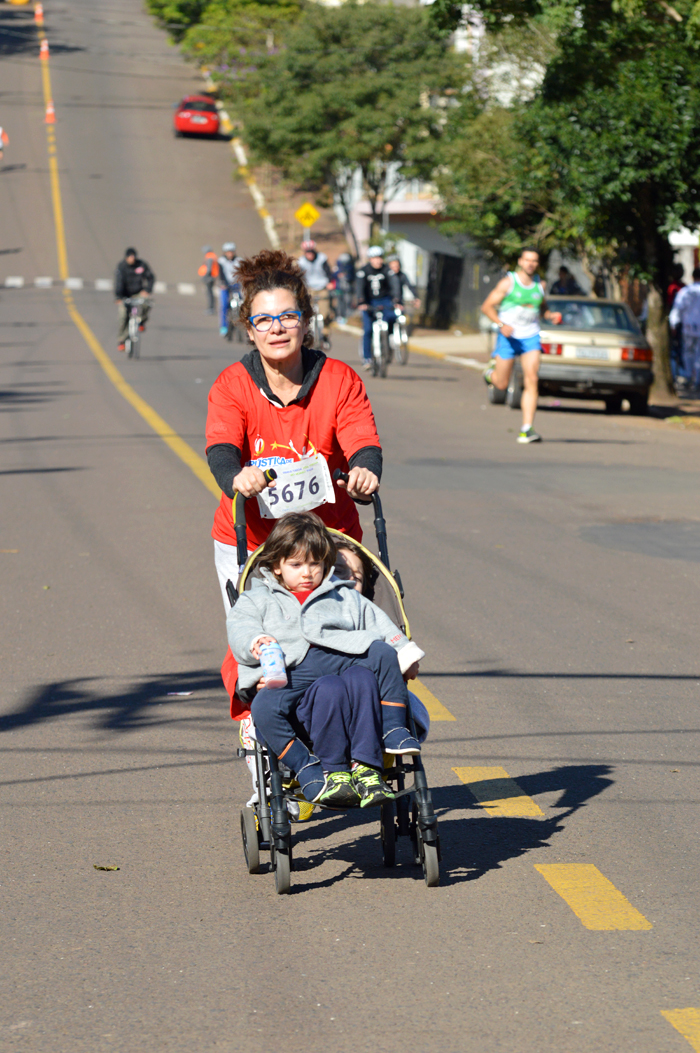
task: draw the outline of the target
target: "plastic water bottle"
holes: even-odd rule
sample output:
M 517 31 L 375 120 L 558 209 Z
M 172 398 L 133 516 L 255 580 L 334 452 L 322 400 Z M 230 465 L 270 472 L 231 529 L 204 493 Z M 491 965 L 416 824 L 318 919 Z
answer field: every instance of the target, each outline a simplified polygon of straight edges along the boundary
M 286 686 L 288 682 L 284 653 L 278 642 L 267 644 L 262 647 L 260 655 L 260 662 L 266 688 L 280 688 Z

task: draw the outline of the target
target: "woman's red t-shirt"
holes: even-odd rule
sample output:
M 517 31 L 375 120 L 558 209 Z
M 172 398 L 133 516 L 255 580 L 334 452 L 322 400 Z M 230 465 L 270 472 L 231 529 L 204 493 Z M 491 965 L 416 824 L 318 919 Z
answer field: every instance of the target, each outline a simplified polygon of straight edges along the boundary
M 227 443 L 241 449 L 243 466 L 253 464 L 263 470 L 284 462 L 295 461 L 316 451 L 325 457 L 332 477 L 337 468 L 347 473 L 349 457 L 364 447 L 380 445 L 373 413 L 363 382 L 351 367 L 340 360 L 325 359 L 318 377 L 307 395 L 300 401 L 284 407 L 270 401 L 262 392 L 242 363 L 235 363 L 221 373 L 210 391 L 205 447 Z M 356 507 L 345 491 L 334 484 L 336 503 L 319 506 L 315 511 L 326 524 L 360 540 L 362 536 Z M 224 493 L 215 515 L 212 536 L 223 543 L 236 545 L 231 500 Z M 256 501 L 250 500 L 246 506 L 249 549 L 254 549 L 265 541 L 275 521 L 262 519 Z

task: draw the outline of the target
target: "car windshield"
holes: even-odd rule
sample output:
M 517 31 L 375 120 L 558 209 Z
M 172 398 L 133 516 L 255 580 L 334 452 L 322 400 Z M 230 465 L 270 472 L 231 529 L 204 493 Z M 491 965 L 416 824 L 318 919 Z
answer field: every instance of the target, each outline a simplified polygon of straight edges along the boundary
M 216 107 L 213 103 L 200 101 L 193 101 L 191 102 L 184 102 L 181 107 L 181 109 L 195 112 L 216 113 Z
M 595 300 L 548 298 L 549 310 L 562 312 L 562 327 L 569 329 L 592 330 L 619 330 L 629 333 L 639 333 L 639 327 L 623 305 L 601 303 Z

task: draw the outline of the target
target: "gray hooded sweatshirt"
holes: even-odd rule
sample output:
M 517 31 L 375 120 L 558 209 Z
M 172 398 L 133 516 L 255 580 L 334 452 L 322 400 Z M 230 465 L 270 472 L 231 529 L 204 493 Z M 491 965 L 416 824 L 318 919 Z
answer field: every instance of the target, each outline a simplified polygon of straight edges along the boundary
M 250 590 L 243 593 L 227 616 L 227 634 L 232 653 L 239 665 L 238 687 L 243 691 L 255 685 L 262 675 L 259 661 L 251 654 L 251 648 L 261 636 L 268 635 L 277 640 L 283 650 L 287 667 L 293 668 L 300 664 L 313 644 L 351 655 L 363 655 L 374 641 L 383 640 L 396 649 L 402 673 L 424 657 L 424 652 L 404 635 L 382 610 L 357 591 L 354 582 L 328 577 L 301 605 L 295 595 L 279 584 L 273 573 L 263 567 L 260 579 L 254 579 Z

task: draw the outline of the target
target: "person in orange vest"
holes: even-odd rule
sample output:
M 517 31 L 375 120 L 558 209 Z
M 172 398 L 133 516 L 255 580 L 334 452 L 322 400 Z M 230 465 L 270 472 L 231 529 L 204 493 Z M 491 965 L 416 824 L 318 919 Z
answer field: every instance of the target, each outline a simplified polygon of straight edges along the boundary
M 198 273 L 204 284 L 207 297 L 207 313 L 211 314 L 215 313 L 215 300 L 213 291 L 215 282 L 220 270 L 217 255 L 210 246 L 205 246 L 201 249 L 204 254 L 204 261 L 198 269 Z
M 9 137 L 3 128 L 0 125 L 0 160 L 4 159 L 3 158 L 3 154 L 5 146 L 9 144 Z

